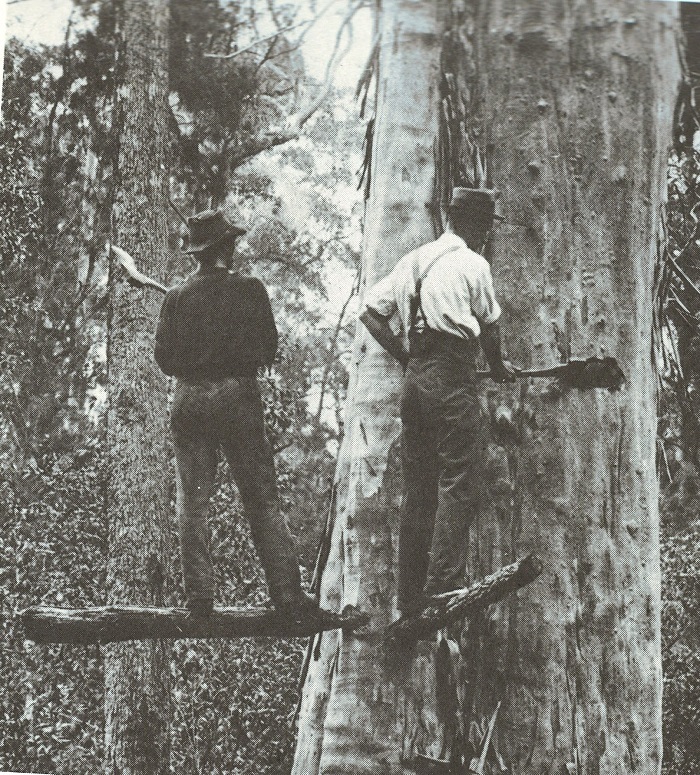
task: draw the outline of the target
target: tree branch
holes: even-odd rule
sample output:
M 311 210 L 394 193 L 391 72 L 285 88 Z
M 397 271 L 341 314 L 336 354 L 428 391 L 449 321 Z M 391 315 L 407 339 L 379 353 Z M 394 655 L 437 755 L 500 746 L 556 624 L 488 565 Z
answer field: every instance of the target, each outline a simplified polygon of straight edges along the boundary
M 323 87 L 315 98 L 305 110 L 290 118 L 289 125 L 296 128 L 297 134 L 303 126 L 325 101 L 330 93 L 336 68 L 338 64 L 347 53 L 352 43 L 352 36 L 351 27 L 348 43 L 342 53 L 338 52 L 344 32 L 349 26 L 356 13 L 364 4 L 364 0 L 360 1 L 351 6 L 341 23 L 337 31 L 333 53 L 327 64 Z
M 542 564 L 535 555 L 529 555 L 519 561 L 503 568 L 477 582 L 468 588 L 458 590 L 433 597 L 429 606 L 418 614 L 401 618 L 387 628 L 386 639 L 387 649 L 433 634 L 438 630 L 458 620 L 472 617 L 478 611 L 489 605 L 497 602 L 510 593 L 517 590 L 533 581 L 542 572 Z
M 20 619 L 27 638 L 39 643 L 51 643 L 90 644 L 139 640 L 186 638 L 297 637 L 305 637 L 321 631 L 341 628 L 352 629 L 364 626 L 368 620 L 368 616 L 349 605 L 341 615 L 323 611 L 322 617 L 300 621 L 276 610 L 220 607 L 209 617 L 193 616 L 187 609 L 125 606 L 70 609 L 46 606 L 31 607 L 20 613 Z
M 287 26 L 271 34 L 258 39 L 243 48 L 229 54 L 222 54 L 206 53 L 202 55 L 206 58 L 212 58 L 224 60 L 229 60 L 242 54 L 254 48 L 258 45 L 264 42 L 275 39 L 285 32 L 295 29 L 302 26 L 310 24 L 313 20 L 306 20 L 306 21 Z
M 338 64 L 346 54 L 352 43 L 352 33 L 344 50 L 340 52 L 340 43 L 356 12 L 365 5 L 365 0 L 358 0 L 351 6 L 341 22 L 336 35 L 334 50 L 327 64 L 324 81 L 315 98 L 302 110 L 289 116 L 283 125 L 272 127 L 267 131 L 259 133 L 243 144 L 229 162 L 229 169 L 233 171 L 252 158 L 263 152 L 287 143 L 298 138 L 303 127 L 327 99 L 332 89 L 333 77 Z M 331 0 L 315 18 L 289 26 L 269 35 L 262 37 L 238 51 L 226 55 L 204 54 L 206 58 L 231 59 L 259 44 L 267 41 L 274 40 L 284 32 L 297 27 L 307 26 L 305 31 L 300 35 L 296 44 L 297 48 L 308 31 L 332 5 L 333 0 Z M 273 102 L 274 106 L 281 111 L 282 109 Z M 268 52 L 265 59 L 272 55 Z

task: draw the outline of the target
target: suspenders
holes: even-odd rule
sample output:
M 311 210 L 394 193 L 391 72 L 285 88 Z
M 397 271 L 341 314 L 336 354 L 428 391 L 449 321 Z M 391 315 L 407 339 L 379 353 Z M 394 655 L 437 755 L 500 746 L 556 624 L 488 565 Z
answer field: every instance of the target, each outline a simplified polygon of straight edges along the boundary
M 425 316 L 422 309 L 420 296 L 422 284 L 435 263 L 444 256 L 461 248 L 458 244 L 453 246 L 433 257 L 424 269 L 422 273 L 418 274 L 418 263 L 417 258 L 414 262 L 414 273 L 415 289 L 414 294 L 411 298 L 410 303 L 409 332 L 409 338 L 417 333 L 416 328 L 419 311 L 425 322 Z

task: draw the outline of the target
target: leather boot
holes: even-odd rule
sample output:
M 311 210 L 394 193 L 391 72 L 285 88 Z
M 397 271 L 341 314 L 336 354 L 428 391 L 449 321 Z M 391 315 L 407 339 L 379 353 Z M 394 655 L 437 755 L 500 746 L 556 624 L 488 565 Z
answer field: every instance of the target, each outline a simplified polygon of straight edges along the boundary
M 278 566 L 266 568 L 266 573 L 270 597 L 276 610 L 296 621 L 321 617 L 321 612 L 317 598 L 302 589 L 299 565 L 296 557 L 290 557 Z

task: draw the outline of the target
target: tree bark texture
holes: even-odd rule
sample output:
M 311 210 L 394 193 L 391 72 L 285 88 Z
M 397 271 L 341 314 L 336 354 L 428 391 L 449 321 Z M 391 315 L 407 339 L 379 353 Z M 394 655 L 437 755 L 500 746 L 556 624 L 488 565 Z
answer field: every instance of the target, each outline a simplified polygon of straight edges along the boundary
M 496 186 L 507 222 L 497 228 L 491 250 L 510 358 L 523 368 L 541 368 L 573 358 L 615 357 L 627 381 L 620 391 L 576 390 L 544 379 L 523 381 L 512 387 L 483 385 L 484 405 L 507 408 L 515 421 L 514 433 L 492 445 L 484 468 L 492 500 L 471 529 L 470 576 L 479 578 L 531 551 L 543 560 L 543 575 L 529 588 L 490 609 L 461 635 L 464 665 L 458 666 L 461 724 L 478 750 L 478 737 L 501 702 L 485 769 L 520 775 L 658 773 L 661 750 L 660 586 L 655 439 L 655 398 L 651 340 L 653 271 L 674 99 L 679 80 L 675 6 L 665 3 L 542 0 L 469 3 L 452 1 L 443 57 L 443 99 L 438 95 L 439 3 L 382 1 L 377 107 L 363 257 L 363 289 L 372 286 L 407 250 L 433 238 L 424 206 L 430 199 L 436 116 L 452 93 L 448 131 L 441 129 L 439 150 L 452 143 L 452 163 L 437 176 L 435 190 L 444 194 L 453 185 Z M 294 775 L 353 775 L 408 772 L 417 752 L 440 759 L 453 744 L 435 702 L 435 663 L 430 649 L 419 645 L 407 661 L 379 649 L 376 635 L 392 616 L 395 590 L 399 373 L 359 328 L 337 479 L 337 510 L 330 555 L 322 579 L 322 598 L 336 610 L 348 602 L 370 611 L 374 627 L 365 635 L 323 634 L 316 643 L 304 688 Z
M 490 391 L 489 403 L 507 403 L 519 427 L 507 447 L 492 446 L 489 475 L 494 503 L 472 528 L 471 572 L 478 578 L 525 552 L 536 551 L 545 564 L 537 595 L 518 595 L 493 608 L 466 636 L 475 646 L 468 659 L 468 721 L 483 725 L 502 702 L 493 738 L 510 772 L 528 775 L 573 772 L 589 775 L 660 772 L 661 760 L 660 576 L 655 449 L 655 384 L 652 360 L 652 284 L 674 102 L 679 81 L 675 6 L 664 3 L 541 0 L 530 4 L 512 1 L 454 5 L 452 43 L 473 66 L 463 68 L 459 89 L 471 96 L 472 130 L 480 139 L 506 222 L 496 229 L 491 252 L 496 286 L 506 311 L 502 320 L 511 361 L 527 369 L 573 358 L 614 356 L 627 381 L 620 391 L 566 389 L 540 379 Z
M 167 538 L 170 533 L 168 487 L 170 455 L 166 447 L 167 434 L 165 381 L 153 361 L 152 348 L 159 298 L 146 290 L 136 291 L 122 279 L 115 260 L 110 276 L 110 313 L 108 347 L 108 383 L 107 448 L 109 471 L 107 518 L 109 523 L 108 604 L 164 605 L 169 571 L 167 564 Z M 168 8 L 166 0 L 123 0 L 120 27 L 120 99 L 121 125 L 117 174 L 119 181 L 114 213 L 114 242 L 133 254 L 149 277 L 162 278 L 167 246 L 168 173 L 166 159 L 167 127 L 167 46 Z M 110 775 L 152 775 L 169 772 L 169 649 L 164 642 L 114 644 L 105 649 L 105 731 L 106 770 Z
M 411 729 L 417 731 L 416 716 L 424 705 L 424 723 L 431 724 L 434 714 L 422 686 L 414 693 L 412 671 L 420 676 L 430 670 L 429 657 L 422 653 L 414 660 L 399 663 L 383 647 L 383 632 L 395 615 L 396 547 L 400 494 L 398 401 L 402 377 L 397 363 L 382 351 L 362 326 L 358 326 L 346 408 L 345 434 L 336 471 L 336 509 L 329 556 L 322 576 L 321 603 L 334 611 L 350 603 L 371 614 L 370 626 L 360 635 L 335 632 L 320 635 L 313 647 L 301 708 L 299 733 L 293 775 L 355 775 L 402 772 L 401 757 L 412 755 L 413 742 L 405 732 L 404 716 L 409 714 Z M 434 182 L 434 148 L 438 127 L 440 34 L 439 3 L 410 0 L 389 0 L 382 5 L 376 117 L 363 248 L 362 289 L 367 289 L 391 270 L 402 254 L 434 238 L 429 207 Z

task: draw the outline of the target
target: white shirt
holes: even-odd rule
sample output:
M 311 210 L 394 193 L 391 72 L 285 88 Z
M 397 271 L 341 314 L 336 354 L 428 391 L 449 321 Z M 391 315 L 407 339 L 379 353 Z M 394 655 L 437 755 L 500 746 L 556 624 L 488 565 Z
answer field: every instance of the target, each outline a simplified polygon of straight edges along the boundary
M 388 275 L 372 287 L 365 297 L 365 306 L 386 317 L 398 316 L 398 330 L 407 338 L 410 325 L 410 307 L 418 279 L 423 276 L 420 295 L 422 313 L 426 324 L 429 328 L 465 338 L 478 337 L 481 332 L 481 326 L 493 323 L 500 317 L 501 309 L 495 297 L 490 266 L 486 259 L 469 248 L 461 238 L 453 233 L 446 232 L 440 238 L 404 255 Z

